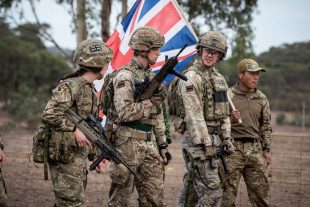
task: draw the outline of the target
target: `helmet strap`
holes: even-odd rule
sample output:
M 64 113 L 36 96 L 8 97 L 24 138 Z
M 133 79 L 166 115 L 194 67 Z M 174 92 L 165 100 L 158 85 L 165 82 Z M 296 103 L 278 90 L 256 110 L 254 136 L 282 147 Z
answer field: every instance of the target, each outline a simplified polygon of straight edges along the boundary
M 138 52 L 139 56 L 147 60 L 148 62 L 148 64 L 149 66 L 152 62 L 153 61 L 149 59 L 148 55 L 150 51 L 149 49 L 148 51 L 144 51 L 147 53 L 143 53 L 139 51 Z

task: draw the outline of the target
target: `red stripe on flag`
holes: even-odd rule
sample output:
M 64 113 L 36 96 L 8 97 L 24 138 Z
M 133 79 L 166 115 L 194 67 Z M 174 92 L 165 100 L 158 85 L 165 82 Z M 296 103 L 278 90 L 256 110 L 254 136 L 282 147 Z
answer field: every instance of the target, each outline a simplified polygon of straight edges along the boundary
M 133 50 L 131 49 L 129 49 L 127 53 L 124 55 L 120 52 L 117 53 L 113 59 L 112 63 L 111 63 L 113 70 L 118 69 L 123 66 L 129 63 L 131 58 L 133 54 Z
M 116 31 L 115 31 L 108 40 L 107 43 L 107 44 L 113 51 L 113 59 L 111 64 L 113 69 L 113 70 L 118 69 L 123 66 L 129 63 L 130 61 L 130 59 L 133 53 L 132 49 L 129 49 L 125 55 L 123 55 L 119 50 L 120 44 L 121 46 L 121 41 L 119 37 L 119 33 Z
M 192 52 L 184 56 L 178 57 L 178 61 L 181 61 L 185 59 L 195 53 L 197 52 L 195 51 Z M 153 65 L 150 67 L 154 68 L 156 67 L 163 66 L 165 62 L 166 61 L 160 61 L 162 62 L 157 62 Z
M 166 32 L 168 32 L 181 18 L 179 14 L 174 6 L 172 2 L 170 2 L 155 16 L 145 25 L 150 26 L 159 30 L 161 34 L 166 34 Z
M 106 43 L 113 51 L 113 56 L 115 56 L 119 51 L 119 47 L 121 43 L 121 41 L 119 37 L 119 34 L 116 29 L 114 32 L 107 41 Z

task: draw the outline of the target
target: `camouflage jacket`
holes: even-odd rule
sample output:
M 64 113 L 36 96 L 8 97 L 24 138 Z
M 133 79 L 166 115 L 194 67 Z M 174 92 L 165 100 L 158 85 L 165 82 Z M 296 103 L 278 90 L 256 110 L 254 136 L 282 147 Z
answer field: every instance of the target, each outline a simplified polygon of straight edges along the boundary
M 254 92 L 242 92 L 239 88 L 238 84 L 237 84 L 229 89 L 228 94 L 231 98 L 236 108 L 240 111 L 242 122 L 241 124 L 237 123 L 232 123 L 232 136 L 235 138 L 249 137 L 254 138 L 260 138 L 262 142 L 263 149 L 267 148 L 270 149 L 272 128 L 271 127 L 271 117 L 269 103 L 266 96 L 260 91 L 256 89 Z
M 185 74 L 189 81 L 179 81 L 178 85 L 179 89 L 179 93 L 183 101 L 185 115 L 184 120 L 186 124 L 186 129 L 193 140 L 193 145 L 199 144 L 212 145 L 209 133 L 212 133 L 210 129 L 217 127 L 224 138 L 231 137 L 229 113 L 229 107 L 227 102 L 223 102 L 224 106 L 217 109 L 214 97 L 215 92 L 219 87 L 225 95 L 228 87 L 223 76 L 214 68 L 209 72 L 199 63 L 198 58 L 188 70 Z
M 152 125 L 154 134 L 156 138 L 157 144 L 161 144 L 166 141 L 164 120 L 162 106 L 160 106 L 161 110 L 158 111 L 155 106 L 151 106 L 147 105 L 144 101 L 140 102 L 134 102 L 134 96 L 135 84 L 144 80 L 148 77 L 150 79 L 154 76 L 151 71 L 149 67 L 144 68 L 142 64 L 138 60 L 136 57 L 133 57 L 128 65 L 124 66 L 125 70 L 120 70 L 117 74 L 113 80 L 114 93 L 113 102 L 117 114 L 117 118 L 115 121 L 116 124 L 120 124 L 126 122 L 137 122 L 145 124 Z
M 42 119 L 44 122 L 46 124 L 55 131 L 70 132 L 74 131 L 74 126 L 71 122 L 67 121 L 64 117 L 64 113 L 69 109 L 73 109 L 79 115 L 83 118 L 88 118 L 86 117 L 90 114 L 96 115 L 98 108 L 98 102 L 97 93 L 95 89 L 93 84 L 82 77 L 76 77 L 74 78 L 70 78 L 63 81 L 53 90 L 53 94 L 51 98 L 48 102 L 43 112 Z M 74 136 L 71 132 L 72 136 Z

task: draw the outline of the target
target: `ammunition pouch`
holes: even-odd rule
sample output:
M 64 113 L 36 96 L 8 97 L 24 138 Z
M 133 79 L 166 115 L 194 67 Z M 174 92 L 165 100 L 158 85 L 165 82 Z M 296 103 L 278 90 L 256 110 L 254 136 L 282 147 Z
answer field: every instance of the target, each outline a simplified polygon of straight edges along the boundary
M 32 156 L 35 163 L 44 163 L 44 160 L 48 158 L 48 142 L 50 138 L 51 134 L 51 132 L 50 128 L 47 127 L 42 124 L 41 124 L 40 128 L 37 130 L 33 138 Z
M 55 162 L 68 163 L 72 161 L 74 157 L 77 146 L 76 145 L 74 136 L 73 132 L 53 131 L 53 133 L 49 142 L 48 153 L 49 151 L 49 162 Z

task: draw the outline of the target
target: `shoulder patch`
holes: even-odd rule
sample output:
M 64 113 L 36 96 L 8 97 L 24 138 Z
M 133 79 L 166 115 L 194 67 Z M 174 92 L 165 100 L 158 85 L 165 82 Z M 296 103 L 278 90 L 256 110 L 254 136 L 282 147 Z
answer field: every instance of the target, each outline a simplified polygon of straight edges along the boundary
M 53 98 L 59 103 L 67 102 L 71 100 L 71 95 L 72 97 L 71 91 L 68 85 L 64 84 L 62 84 L 57 87 L 57 88 L 53 90 Z
M 194 88 L 193 85 L 189 85 L 187 86 L 186 87 L 186 92 L 190 92 L 193 91 Z
M 125 80 L 120 80 L 122 81 L 119 81 L 116 87 L 119 88 L 125 87 Z

